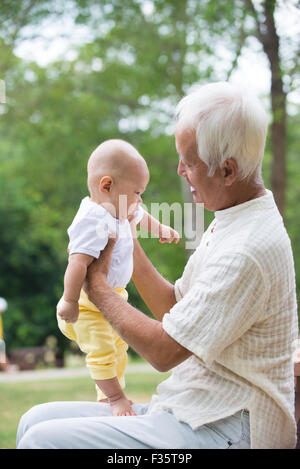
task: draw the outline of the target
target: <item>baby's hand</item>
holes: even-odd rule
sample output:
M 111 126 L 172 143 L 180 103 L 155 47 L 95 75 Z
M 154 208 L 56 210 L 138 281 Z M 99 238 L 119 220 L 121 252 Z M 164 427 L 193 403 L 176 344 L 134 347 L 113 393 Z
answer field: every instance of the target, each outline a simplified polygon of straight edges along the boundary
M 159 228 L 159 235 L 160 243 L 166 243 L 166 242 L 170 243 L 174 240 L 176 245 L 179 242 L 180 238 L 180 237 L 179 233 L 175 230 L 168 226 L 164 225 L 161 224 Z
M 110 401 L 110 405 L 112 412 L 113 416 L 136 416 L 136 414 L 133 410 L 131 406 L 133 401 L 129 401 L 125 396 L 119 399 L 114 401 Z
M 58 303 L 57 306 L 57 315 L 62 319 L 69 323 L 69 322 L 74 323 L 77 321 L 79 314 L 79 309 L 78 302 L 73 302 L 64 300 L 63 296 Z

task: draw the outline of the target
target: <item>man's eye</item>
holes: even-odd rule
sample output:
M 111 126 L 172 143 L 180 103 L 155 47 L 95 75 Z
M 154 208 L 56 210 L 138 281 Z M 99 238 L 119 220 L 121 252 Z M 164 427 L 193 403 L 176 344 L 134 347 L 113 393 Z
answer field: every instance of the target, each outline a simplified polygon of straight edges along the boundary
M 138 195 L 140 195 L 140 192 L 134 192 Z
M 191 168 L 194 166 L 190 164 L 189 164 L 185 161 L 181 160 L 184 166 L 189 167 L 187 168 Z

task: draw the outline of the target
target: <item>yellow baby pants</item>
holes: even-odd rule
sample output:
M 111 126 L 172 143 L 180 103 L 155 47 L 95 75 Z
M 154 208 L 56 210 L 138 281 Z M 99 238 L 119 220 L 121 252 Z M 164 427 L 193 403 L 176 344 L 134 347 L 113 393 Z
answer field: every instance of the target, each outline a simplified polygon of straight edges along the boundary
M 90 302 L 84 290 L 82 288 L 79 301 L 79 316 L 76 323 L 67 323 L 57 316 L 59 328 L 64 335 L 77 343 L 82 352 L 86 353 L 86 363 L 91 375 L 94 380 L 102 380 L 117 377 L 120 384 L 121 388 L 125 388 L 125 382 L 124 375 L 127 363 L 127 353 L 128 345 L 117 334 L 94 304 Z M 127 302 L 128 298 L 128 294 L 125 288 L 114 288 Z M 105 395 L 96 385 L 97 395 L 97 400 L 106 399 Z

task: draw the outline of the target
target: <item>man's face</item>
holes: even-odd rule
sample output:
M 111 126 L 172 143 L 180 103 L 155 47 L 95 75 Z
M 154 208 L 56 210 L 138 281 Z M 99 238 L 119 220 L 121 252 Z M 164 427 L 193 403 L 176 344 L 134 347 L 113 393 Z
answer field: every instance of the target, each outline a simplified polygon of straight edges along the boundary
M 222 196 L 224 188 L 221 169 L 217 169 L 212 177 L 207 176 L 208 168 L 206 164 L 199 158 L 197 149 L 195 131 L 193 130 L 187 130 L 179 131 L 178 128 L 175 132 L 176 147 L 180 158 L 177 171 L 180 176 L 184 177 L 189 185 L 195 203 L 203 203 L 205 208 L 212 211 L 218 210 L 222 208 Z

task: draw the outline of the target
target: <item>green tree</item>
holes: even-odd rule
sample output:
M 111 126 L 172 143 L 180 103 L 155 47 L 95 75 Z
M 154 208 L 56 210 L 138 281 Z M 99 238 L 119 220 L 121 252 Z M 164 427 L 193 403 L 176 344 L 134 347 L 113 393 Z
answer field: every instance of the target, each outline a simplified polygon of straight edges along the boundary
M 63 275 L 67 259 L 67 229 L 82 198 L 87 194 L 86 179 L 86 164 L 90 153 L 102 140 L 114 137 L 124 138 L 134 144 L 144 156 L 149 166 L 151 179 L 143 201 L 149 206 L 153 202 L 174 202 L 190 200 L 176 173 L 177 159 L 173 134 L 175 104 L 193 83 L 228 78 L 237 64 L 247 38 L 257 32 L 255 23 L 245 20 L 253 17 L 253 11 L 242 1 L 155 0 L 151 1 L 133 0 L 72 0 L 65 2 L 27 0 L 19 9 L 20 1 L 0 2 L 0 33 L 1 77 L 6 81 L 7 103 L 2 109 L 0 124 L 0 180 L 3 196 L 0 205 L 0 212 L 3 228 L 0 233 L 0 251 L 4 260 L 0 269 L 0 293 L 9 300 L 9 311 L 3 318 L 9 346 L 42 344 L 49 333 L 56 335 L 62 348 L 66 343 L 56 327 L 55 306 L 62 291 Z M 37 35 L 44 20 L 57 18 L 65 13 L 71 16 L 76 24 L 84 24 L 90 32 L 90 42 L 73 48 L 77 54 L 74 60 L 59 60 L 43 68 L 34 63 L 18 59 L 13 52 L 15 45 L 25 37 Z M 299 179 L 298 149 L 295 119 L 288 119 L 288 171 L 290 179 L 287 194 L 288 201 L 286 215 L 289 232 L 295 245 L 299 237 L 296 220 Z M 157 240 L 146 239 L 141 241 L 146 252 L 164 276 L 173 281 L 181 275 L 186 259 L 185 244 L 160 246 Z M 268 143 L 264 168 L 267 183 L 271 182 L 272 147 Z M 131 283 L 129 287 L 130 302 L 149 314 Z M 232 61 L 224 61 L 222 55 L 224 48 L 231 53 Z M 300 256 L 296 245 L 295 252 L 297 276 L 299 272 L 298 260 Z M 206 212 L 206 224 L 213 215 Z M 259 11 L 259 22 L 265 16 Z
M 245 6 L 255 21 L 255 28 L 248 31 L 248 34 L 252 34 L 259 40 L 266 55 L 269 63 L 271 74 L 271 108 L 272 112 L 271 135 L 272 162 L 271 179 L 271 185 L 277 205 L 282 215 L 284 216 L 286 204 L 286 191 L 287 169 L 286 159 L 287 111 L 287 95 L 294 87 L 296 75 L 299 75 L 299 64 L 297 64 L 299 56 L 299 48 L 291 47 L 287 65 L 281 55 L 281 40 L 276 23 L 275 14 L 280 2 L 276 0 L 265 0 L 261 2 L 260 7 L 256 7 L 253 0 L 244 0 Z M 286 1 L 285 6 L 292 6 L 292 2 Z

